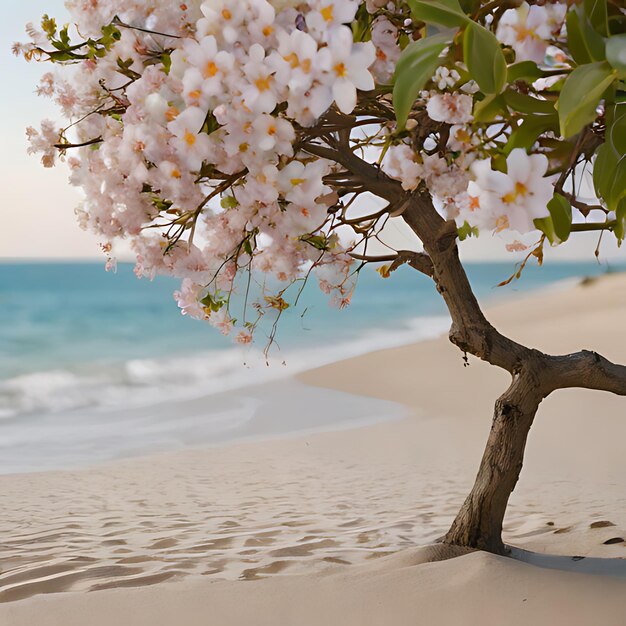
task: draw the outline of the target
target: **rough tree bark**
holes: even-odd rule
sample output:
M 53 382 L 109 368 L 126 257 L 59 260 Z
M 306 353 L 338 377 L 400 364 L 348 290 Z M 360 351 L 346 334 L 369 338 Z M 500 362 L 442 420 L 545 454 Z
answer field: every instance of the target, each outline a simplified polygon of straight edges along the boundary
M 504 553 L 505 549 L 502 539 L 502 525 L 508 501 L 520 475 L 527 438 L 541 401 L 554 390 L 574 386 L 605 390 L 626 396 L 626 367 L 615 365 L 595 353 L 585 351 L 567 356 L 554 357 L 526 347 L 502 335 L 487 321 L 474 295 L 458 255 L 456 227 L 439 216 L 427 196 L 415 196 L 403 214 L 405 220 L 422 241 L 433 268 L 432 276 L 448 307 L 452 320 L 449 339 L 462 350 L 509 371 L 512 377 L 511 385 L 496 402 L 491 430 L 474 485 L 444 539 L 444 543 Z
M 541 401 L 556 389 L 575 387 L 602 390 L 626 396 L 626 367 L 614 364 L 595 352 L 585 351 L 563 356 L 548 355 L 520 344 L 501 334 L 486 319 L 474 294 L 458 255 L 457 230 L 454 222 L 444 220 L 434 207 L 428 192 L 405 192 L 398 181 L 390 179 L 377 167 L 356 156 L 349 146 L 349 133 L 338 140 L 324 136 L 327 146 L 314 142 L 304 143 L 302 147 L 312 154 L 332 160 L 342 165 L 350 176 L 359 181 L 362 188 L 388 201 L 388 213 L 403 218 L 423 244 L 424 253 L 401 251 L 390 257 L 356 256 L 364 261 L 393 261 L 392 270 L 405 263 L 433 279 L 448 308 L 452 322 L 448 338 L 464 353 L 468 353 L 509 372 L 512 378 L 510 386 L 496 402 L 492 427 L 474 485 L 443 541 L 448 544 L 504 553 L 505 547 L 502 541 L 502 524 L 508 501 L 520 475 L 527 437 Z

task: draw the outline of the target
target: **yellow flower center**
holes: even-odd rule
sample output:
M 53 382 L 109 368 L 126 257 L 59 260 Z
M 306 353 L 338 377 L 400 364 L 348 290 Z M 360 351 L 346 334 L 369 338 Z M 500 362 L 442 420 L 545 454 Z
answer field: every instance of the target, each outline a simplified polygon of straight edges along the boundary
M 184 137 L 184 139 L 188 146 L 192 147 L 196 142 L 196 135 L 187 130 L 186 131 Z
M 213 61 L 209 61 L 206 66 L 203 74 L 204 78 L 214 77 L 217 73 L 218 72 L 218 68 L 217 66 Z
M 231 20 L 232 18 L 232 13 L 229 9 L 225 8 L 224 8 L 221 13 L 223 18 L 226 20 Z
M 346 73 L 346 68 L 344 63 L 337 63 L 339 64 L 335 65 L 334 70 L 339 77 L 345 77 L 347 72 Z
M 258 78 L 255 82 L 255 84 L 260 93 L 269 90 L 271 82 L 271 78 L 269 76 L 267 77 Z
M 326 22 L 331 22 L 333 19 L 333 5 L 328 5 L 320 10 L 320 12 L 323 18 Z
M 527 187 L 519 181 L 515 183 L 515 187 L 514 191 L 504 195 L 502 199 L 504 203 L 509 204 L 517 200 L 518 196 L 526 196 L 528 192 Z
M 292 178 L 290 181 L 291 185 L 295 187 L 305 182 L 305 179 L 299 178 Z
M 293 52 L 288 55 L 284 57 L 283 57 L 286 62 L 288 62 L 292 69 L 293 69 L 297 68 L 300 64 L 299 58 L 295 52 Z
M 516 38 L 518 42 L 522 42 L 527 39 L 533 39 L 538 40 L 539 38 L 533 30 L 524 25 L 521 25 L 516 28 L 517 33 Z
M 180 179 L 181 177 L 181 172 L 176 168 L 174 168 L 171 173 L 171 177 L 176 179 Z
M 268 25 L 263 28 L 262 32 L 265 37 L 269 37 L 274 31 L 273 27 L 270 25 Z
M 267 131 L 270 136 L 274 136 L 276 134 L 277 130 L 276 126 L 274 125 L 270 125 Z
M 166 119 L 170 122 L 174 120 L 178 116 L 180 112 L 177 108 L 172 106 L 166 111 L 165 115 Z
M 471 140 L 471 137 L 469 133 L 464 129 L 458 129 L 456 132 L 455 136 L 456 140 L 462 143 L 467 143 L 469 144 Z

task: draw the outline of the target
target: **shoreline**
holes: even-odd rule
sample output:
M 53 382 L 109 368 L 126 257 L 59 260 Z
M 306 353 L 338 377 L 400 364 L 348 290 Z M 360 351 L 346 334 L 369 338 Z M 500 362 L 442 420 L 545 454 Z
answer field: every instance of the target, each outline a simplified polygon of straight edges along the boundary
M 336 404 L 333 417 L 320 421 L 309 417 L 302 422 L 290 424 L 289 414 L 300 415 L 296 406 L 287 406 L 281 420 L 288 425 L 280 428 L 278 418 L 267 432 L 260 432 L 258 424 L 266 421 L 267 405 L 272 404 L 273 394 L 294 398 L 297 387 L 308 380 L 308 372 L 392 349 L 413 346 L 437 339 L 448 332 L 449 317 L 429 315 L 405 319 L 400 333 L 382 329 L 333 349 L 334 355 L 325 354 L 326 349 L 307 347 L 288 356 L 291 373 L 280 372 L 279 356 L 270 368 L 264 368 L 260 361 L 250 367 L 240 366 L 245 381 L 235 384 L 230 373 L 224 391 L 213 390 L 202 392 L 197 388 L 191 396 L 181 399 L 167 398 L 127 407 L 89 407 L 5 418 L 0 424 L 7 445 L 0 447 L 3 458 L 0 475 L 79 469 L 127 458 L 139 458 L 199 446 L 215 447 L 246 441 L 262 441 L 276 437 L 290 437 L 339 428 L 363 425 L 387 420 L 386 412 L 395 420 L 403 403 L 389 397 L 383 400 L 395 402 L 395 407 L 379 406 L 379 419 L 367 409 L 362 420 L 355 416 L 355 406 L 364 404 L 361 399 L 352 396 L 369 396 L 360 390 Z M 519 292 L 498 292 L 485 299 L 487 308 L 491 309 L 547 293 L 561 293 L 580 283 L 585 277 L 566 278 Z M 170 427 L 164 424 L 165 416 L 173 414 L 179 416 Z M 99 444 L 99 437 L 108 443 L 94 454 L 90 447 Z M 119 437 L 117 425 L 123 418 L 125 422 L 124 438 Z M 316 403 L 315 392 L 301 389 L 303 396 L 311 396 L 308 400 Z M 255 357 L 241 354 L 242 363 Z M 345 390 L 334 388 L 340 394 Z

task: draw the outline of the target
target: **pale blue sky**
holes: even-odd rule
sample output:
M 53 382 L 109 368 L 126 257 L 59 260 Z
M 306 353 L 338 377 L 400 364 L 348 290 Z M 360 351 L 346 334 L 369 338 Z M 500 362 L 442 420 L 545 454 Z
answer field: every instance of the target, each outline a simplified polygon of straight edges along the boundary
M 67 184 L 67 173 L 61 168 L 50 170 L 42 168 L 37 158 L 26 154 L 25 128 L 30 125 L 35 126 L 45 117 L 56 119 L 55 108 L 50 101 L 36 97 L 34 90 L 44 69 L 42 65 L 26 62 L 11 55 L 11 46 L 14 41 L 26 41 L 25 24 L 30 21 L 37 23 L 45 12 L 59 17 L 59 21 L 64 21 L 67 16 L 63 0 L 27 0 L 23 2 L 11 2 L 11 8 L 5 8 L 0 26 L 0 78 L 4 87 L 0 105 L 0 136 L 2 140 L 0 151 L 0 177 L 2 181 L 3 201 L 0 206 L 0 257 L 85 257 L 98 255 L 95 238 L 78 229 L 73 210 L 80 199 L 78 192 Z
M 38 158 L 26 154 L 25 128 L 30 125 L 37 126 L 44 117 L 58 118 L 55 108 L 50 101 L 37 97 L 34 93 L 39 77 L 45 70 L 44 66 L 34 63 L 28 64 L 10 54 L 13 41 L 25 41 L 24 25 L 29 21 L 38 22 L 44 13 L 55 16 L 60 23 L 66 21 L 67 15 L 63 0 L 26 0 L 5 8 L 0 26 L 0 78 L 4 87 L 3 95 L 0 99 L 0 136 L 2 140 L 0 151 L 0 166 L 3 200 L 0 204 L 0 258 L 74 258 L 101 257 L 95 237 L 78 229 L 73 210 L 80 200 L 80 193 L 67 184 L 67 174 L 63 167 L 47 170 L 40 166 Z M 461 247 L 465 258 L 511 258 L 498 240 L 488 236 L 484 236 Z M 550 255 L 562 258 L 592 258 L 597 238 L 592 235 L 578 238 Z M 607 245 L 603 246 L 604 257 L 626 259 L 626 252 L 617 250 L 610 237 L 606 235 Z M 399 229 L 394 229 L 395 233 L 390 233 L 393 243 L 399 247 L 410 245 L 410 238 Z

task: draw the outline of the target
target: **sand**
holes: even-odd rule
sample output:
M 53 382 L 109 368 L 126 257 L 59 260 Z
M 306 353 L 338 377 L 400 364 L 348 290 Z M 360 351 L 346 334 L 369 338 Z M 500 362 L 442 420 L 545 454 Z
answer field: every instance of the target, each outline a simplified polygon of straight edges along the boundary
M 199 448 L 112 463 L 85 470 L 0 477 L 0 622 L 1 626 L 192 624 L 306 626 L 310 624 L 373 625 L 517 624 L 626 625 L 626 461 L 623 450 L 626 433 L 625 400 L 595 391 L 562 390 L 543 403 L 530 437 L 525 466 L 505 520 L 505 541 L 530 552 L 514 560 L 476 552 L 438 563 L 424 563 L 430 553 L 419 548 L 442 536 L 470 487 L 488 430 L 494 398 L 505 389 L 508 376 L 472 358 L 467 368 L 457 350 L 443 339 L 375 353 L 305 373 L 299 380 L 319 389 L 319 411 L 328 411 L 326 388 L 398 402 L 409 408 L 407 418 L 360 428 L 210 448 Z M 518 340 L 555 353 L 593 347 L 615 361 L 626 362 L 626 276 L 612 276 L 559 293 L 519 297 L 492 308 L 489 314 L 500 330 Z

